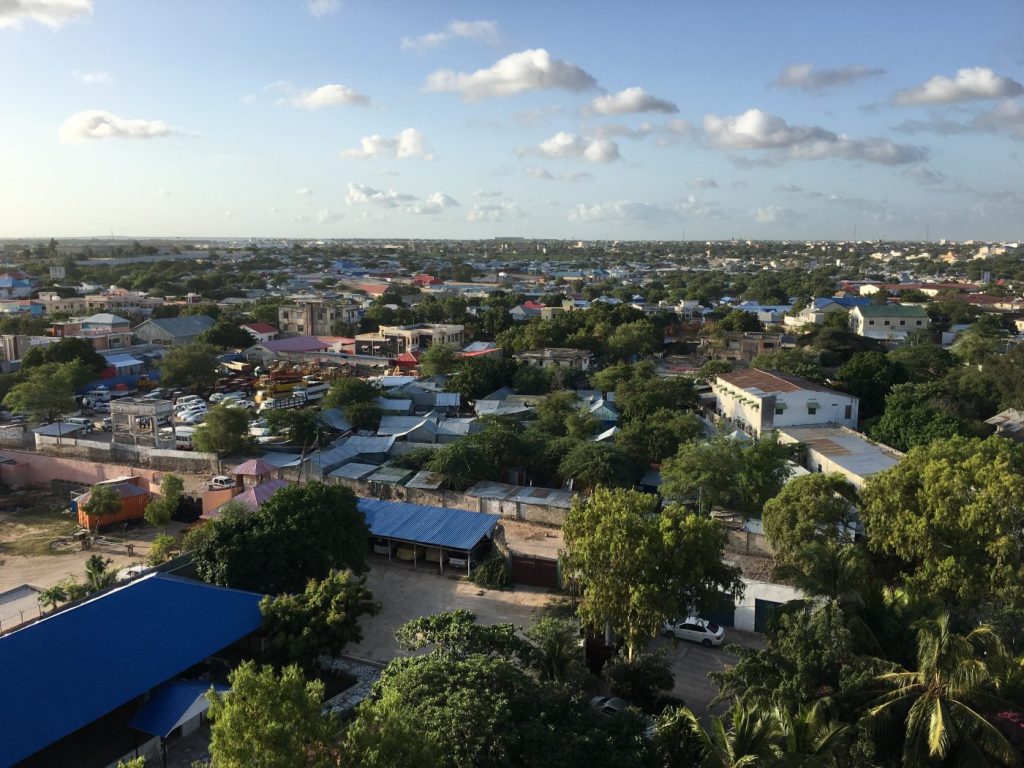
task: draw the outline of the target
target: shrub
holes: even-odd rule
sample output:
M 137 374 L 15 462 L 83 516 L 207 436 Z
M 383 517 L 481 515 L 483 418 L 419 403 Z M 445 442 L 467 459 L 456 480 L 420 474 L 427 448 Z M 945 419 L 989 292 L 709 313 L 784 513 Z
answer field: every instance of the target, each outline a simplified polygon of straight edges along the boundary
M 483 588 L 501 590 L 510 590 L 512 585 L 511 569 L 507 558 L 495 551 L 491 556 L 476 566 L 470 577 L 474 584 Z

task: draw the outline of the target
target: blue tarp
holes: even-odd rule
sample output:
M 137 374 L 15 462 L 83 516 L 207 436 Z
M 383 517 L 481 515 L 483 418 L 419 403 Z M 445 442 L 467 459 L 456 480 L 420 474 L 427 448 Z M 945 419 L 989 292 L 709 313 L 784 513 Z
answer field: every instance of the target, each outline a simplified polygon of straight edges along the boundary
M 188 712 L 195 707 L 195 714 L 206 710 L 208 706 L 195 706 L 200 699 L 204 699 L 212 684 L 207 681 L 186 681 L 182 680 L 168 683 L 156 690 L 129 722 L 129 726 L 144 733 L 164 738 L 190 717 Z M 212 685 L 220 694 L 230 689 L 225 685 Z
M 261 623 L 258 594 L 229 589 L 159 573 L 144 578 L 63 611 L 0 638 L 0 677 L 4 692 L 0 699 L 0 766 L 7 768 L 153 689 L 258 629 Z
M 360 498 L 357 505 L 364 515 L 373 536 L 456 550 L 470 550 L 485 537 L 491 535 L 499 519 L 496 515 L 449 508 L 421 505 L 404 502 L 394 502 Z

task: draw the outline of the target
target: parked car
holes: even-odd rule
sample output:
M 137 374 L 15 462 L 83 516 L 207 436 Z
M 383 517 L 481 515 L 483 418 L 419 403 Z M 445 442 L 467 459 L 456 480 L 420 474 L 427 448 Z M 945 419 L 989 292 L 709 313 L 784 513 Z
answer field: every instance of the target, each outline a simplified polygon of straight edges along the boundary
M 695 617 L 689 617 L 681 620 L 669 620 L 664 623 L 662 629 L 662 634 L 668 637 L 700 643 L 706 647 L 716 647 L 722 645 L 724 638 L 724 629 L 718 625 L 706 619 Z
M 621 698 L 605 696 L 598 696 L 590 699 L 590 706 L 599 713 L 608 717 L 613 717 L 619 714 L 632 705 L 628 702 Z
M 110 402 L 102 401 L 91 403 L 91 409 L 96 412 L 101 413 L 110 413 Z
M 84 417 L 71 417 L 64 419 L 65 423 L 75 425 L 81 426 L 86 434 L 91 433 L 95 429 L 91 419 Z
M 179 421 L 191 425 L 199 424 L 204 421 L 206 417 L 206 411 L 194 411 L 188 413 L 183 416 L 179 417 Z
M 209 485 L 214 488 L 231 488 L 236 486 L 236 480 L 232 477 L 224 475 L 218 475 L 211 478 Z
M 164 396 L 164 390 L 160 388 L 156 388 L 142 396 L 147 399 L 162 399 Z

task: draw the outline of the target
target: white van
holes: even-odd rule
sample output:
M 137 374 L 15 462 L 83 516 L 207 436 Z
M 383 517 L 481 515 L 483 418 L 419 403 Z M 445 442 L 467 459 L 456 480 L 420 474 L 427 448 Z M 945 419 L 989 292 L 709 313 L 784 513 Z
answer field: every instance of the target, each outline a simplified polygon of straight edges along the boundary
M 179 450 L 193 450 L 194 446 L 193 439 L 195 431 L 195 427 L 180 426 L 175 428 L 175 447 Z
M 94 425 L 91 419 L 84 417 L 72 417 L 64 419 L 64 423 L 80 426 L 83 428 L 83 432 L 87 434 L 92 432 L 94 429 Z
M 194 395 L 185 395 L 178 398 L 175 402 L 175 407 L 191 403 L 198 402 L 203 403 L 203 400 L 200 396 L 192 394 Z

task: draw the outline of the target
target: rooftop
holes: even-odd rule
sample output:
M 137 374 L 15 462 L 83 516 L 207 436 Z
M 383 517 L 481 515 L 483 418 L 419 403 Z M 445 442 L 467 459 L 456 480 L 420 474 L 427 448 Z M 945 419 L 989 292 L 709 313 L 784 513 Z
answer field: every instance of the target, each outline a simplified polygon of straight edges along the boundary
M 830 393 L 835 391 L 820 384 L 799 377 L 753 368 L 745 370 L 721 374 L 716 379 L 737 388 L 742 389 L 756 395 L 764 395 L 805 390 Z
M 919 318 L 923 319 L 928 317 L 926 310 L 921 306 L 896 304 L 877 305 L 867 304 L 855 308 L 863 317 L 902 317 Z
M 786 427 L 779 430 L 780 435 L 803 444 L 858 477 L 866 477 L 894 466 L 902 459 L 903 454 L 883 444 L 872 442 L 856 431 L 843 427 L 831 425 L 817 426 Z
M 261 595 L 224 588 L 159 573 L 155 573 L 56 613 L 0 638 L 0 676 L 8 692 L 18 692 L 0 698 L 0 765 L 12 765 L 151 690 L 259 628 Z M 106 649 L 89 655 L 88 663 L 83 663 L 83 649 Z M 130 636 L 144 637 L 146 642 L 125 642 Z
M 357 504 L 364 515 L 373 536 L 411 542 L 457 550 L 469 550 L 492 533 L 498 521 L 498 516 L 477 512 L 407 503 L 360 498 Z

